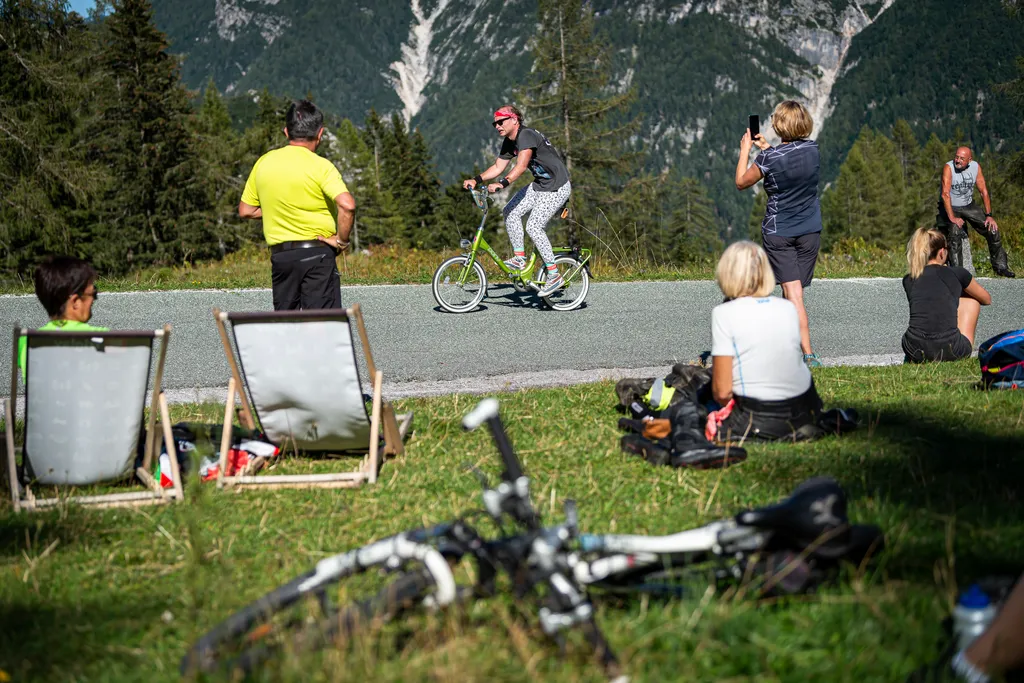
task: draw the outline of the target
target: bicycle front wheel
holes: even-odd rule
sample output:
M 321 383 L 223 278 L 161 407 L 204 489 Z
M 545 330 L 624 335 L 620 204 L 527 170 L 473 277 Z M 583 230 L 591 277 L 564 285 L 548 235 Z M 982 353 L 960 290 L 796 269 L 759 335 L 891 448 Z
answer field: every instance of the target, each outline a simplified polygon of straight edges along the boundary
M 432 293 L 439 306 L 446 311 L 453 313 L 464 313 L 477 308 L 484 297 L 487 289 L 487 277 L 480 263 L 474 260 L 470 266 L 468 256 L 460 255 L 448 259 L 439 266 L 433 277 L 432 284 Z
M 557 256 L 555 262 L 559 271 L 566 280 L 566 285 L 561 289 L 547 297 L 542 299 L 549 308 L 559 311 L 569 311 L 580 307 L 584 302 L 589 291 L 590 279 L 586 268 L 581 266 L 574 258 L 567 256 Z M 537 270 L 535 280 L 542 283 L 546 280 L 546 271 L 543 266 Z
M 200 638 L 181 661 L 181 672 L 186 675 L 194 675 L 201 672 L 228 671 L 250 674 L 283 649 L 292 652 L 306 652 L 323 647 L 337 640 L 346 640 L 392 619 L 405 610 L 420 606 L 433 591 L 435 583 L 427 570 L 404 573 L 368 599 L 354 602 L 338 611 L 330 610 L 325 617 L 317 620 L 294 619 L 279 624 L 271 620 L 273 608 L 281 606 L 270 598 L 281 597 L 288 592 L 288 585 L 248 606 Z

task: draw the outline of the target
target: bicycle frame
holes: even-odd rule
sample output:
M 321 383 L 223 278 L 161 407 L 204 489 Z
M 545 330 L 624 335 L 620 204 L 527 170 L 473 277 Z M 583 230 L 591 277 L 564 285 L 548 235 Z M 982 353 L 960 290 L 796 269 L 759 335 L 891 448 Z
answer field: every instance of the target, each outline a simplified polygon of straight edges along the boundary
M 520 271 L 515 271 L 506 266 L 503 260 L 488 243 L 483 235 L 486 220 L 490 206 L 485 190 L 471 190 L 475 204 L 482 210 L 483 214 L 473 240 L 461 240 L 460 247 L 468 250 L 466 254 L 468 259 L 459 276 L 457 284 L 464 285 L 481 249 L 490 257 L 501 271 L 512 279 L 520 282 L 538 291 L 544 283 L 522 275 L 524 273 L 533 273 L 539 253 L 534 249 L 526 266 Z M 589 268 L 588 264 L 592 254 L 591 249 L 581 248 L 559 247 L 552 246 L 552 250 L 555 255 L 570 255 L 577 261 L 577 265 L 562 275 L 567 283 L 571 282 L 582 268 Z

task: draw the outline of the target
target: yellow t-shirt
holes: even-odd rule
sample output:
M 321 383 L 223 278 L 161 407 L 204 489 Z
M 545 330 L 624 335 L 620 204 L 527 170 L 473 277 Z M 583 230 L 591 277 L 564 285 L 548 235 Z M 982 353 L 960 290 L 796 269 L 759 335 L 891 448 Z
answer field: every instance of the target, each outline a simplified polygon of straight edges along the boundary
M 246 182 L 241 201 L 252 206 L 261 207 L 265 239 L 269 245 L 290 241 L 314 240 L 319 234 L 326 237 L 337 233 L 337 208 L 334 198 L 348 190 L 337 168 L 328 160 L 301 146 L 289 145 L 264 154 L 257 160 Z

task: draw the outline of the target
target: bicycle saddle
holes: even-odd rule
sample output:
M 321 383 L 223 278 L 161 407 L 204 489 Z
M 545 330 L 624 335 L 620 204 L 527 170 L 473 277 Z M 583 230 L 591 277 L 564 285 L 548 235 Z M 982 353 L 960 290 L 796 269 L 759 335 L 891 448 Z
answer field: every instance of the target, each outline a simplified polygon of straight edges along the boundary
M 805 481 L 796 488 L 787 500 L 777 504 L 739 513 L 735 519 L 740 524 L 778 533 L 802 548 L 812 546 L 816 554 L 827 556 L 844 554 L 848 550 L 849 536 L 849 526 L 846 495 L 837 482 L 830 477 L 816 477 Z

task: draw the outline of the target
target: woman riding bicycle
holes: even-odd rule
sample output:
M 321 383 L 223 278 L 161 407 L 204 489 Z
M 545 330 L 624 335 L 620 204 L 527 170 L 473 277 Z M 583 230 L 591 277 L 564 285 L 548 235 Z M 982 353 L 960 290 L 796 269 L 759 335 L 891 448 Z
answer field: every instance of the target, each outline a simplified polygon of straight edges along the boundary
M 496 192 L 507 187 L 529 169 L 535 182 L 517 192 L 503 208 L 506 229 L 514 251 L 514 257 L 505 261 L 505 265 L 514 270 L 521 270 L 527 265 L 524 243 L 523 219 L 526 213 L 531 213 L 525 228 L 545 263 L 547 274 L 545 285 L 539 292 L 541 297 L 550 296 L 565 284 L 557 268 L 553 251 L 545 230 L 548 222 L 568 200 L 571 190 L 568 171 L 558 152 L 546 137 L 537 130 L 524 126 L 522 113 L 515 106 L 505 105 L 495 111 L 493 124 L 503 141 L 499 156 L 491 166 L 473 178 L 464 181 L 464 188 L 471 189 L 484 182 L 498 177 L 505 171 L 511 158 L 516 160 L 514 167 L 498 182 L 487 184 L 488 192 Z

